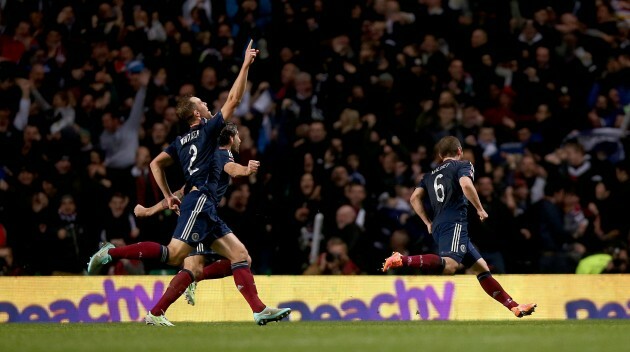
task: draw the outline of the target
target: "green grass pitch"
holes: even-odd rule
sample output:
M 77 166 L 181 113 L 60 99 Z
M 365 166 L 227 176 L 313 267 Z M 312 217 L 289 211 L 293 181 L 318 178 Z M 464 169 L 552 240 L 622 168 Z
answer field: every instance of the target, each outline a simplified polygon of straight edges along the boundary
M 0 324 L 0 352 L 58 351 L 151 351 L 155 352 L 204 351 L 315 351 L 319 352 L 338 351 L 389 351 L 393 352 L 416 351 L 456 351 L 461 352 L 526 351 L 530 352 L 547 351 L 628 351 L 630 344 L 630 320 L 533 321 L 523 320 L 488 322 L 477 321 L 467 322 L 416 321 L 408 322 L 293 322 L 271 323 L 266 326 L 257 326 L 253 323 L 177 323 L 175 328 L 153 327 L 138 323 L 80 324 Z

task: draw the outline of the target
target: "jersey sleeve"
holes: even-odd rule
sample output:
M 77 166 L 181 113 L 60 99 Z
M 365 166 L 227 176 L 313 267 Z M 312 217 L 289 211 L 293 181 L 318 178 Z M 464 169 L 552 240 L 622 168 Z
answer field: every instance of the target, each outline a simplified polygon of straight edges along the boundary
M 234 162 L 234 159 L 230 151 L 225 151 L 223 152 L 222 152 L 219 161 L 220 159 L 220 163 L 222 170 L 225 166 L 225 165 L 231 162 Z
M 474 168 L 471 162 L 462 162 L 459 167 L 458 172 L 458 179 L 465 176 L 470 177 L 474 182 Z
M 415 188 L 422 188 L 426 191 L 427 189 L 425 179 L 427 178 L 427 174 L 425 174 L 420 181 L 417 187 Z
M 163 150 L 166 153 L 174 159 L 178 159 L 177 146 L 177 145 L 179 138 L 176 138 L 170 145 Z
M 218 137 L 221 131 L 225 125 L 225 121 L 221 112 L 219 111 L 215 116 L 210 119 L 206 119 L 206 122 L 203 127 L 205 133 L 212 136 Z

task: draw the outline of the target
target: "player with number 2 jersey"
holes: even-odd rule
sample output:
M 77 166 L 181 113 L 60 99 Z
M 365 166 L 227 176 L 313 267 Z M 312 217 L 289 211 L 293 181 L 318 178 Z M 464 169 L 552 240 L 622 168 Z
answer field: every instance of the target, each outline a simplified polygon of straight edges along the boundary
M 210 159 L 212 158 L 217 145 L 218 136 L 225 125 L 225 121 L 220 110 L 213 118 L 209 119 L 202 118 L 198 125 L 192 127 L 187 134 L 178 137 L 163 151 L 175 159 L 179 159 L 179 163 L 182 168 L 187 187 L 201 189 L 207 181 L 210 164 Z

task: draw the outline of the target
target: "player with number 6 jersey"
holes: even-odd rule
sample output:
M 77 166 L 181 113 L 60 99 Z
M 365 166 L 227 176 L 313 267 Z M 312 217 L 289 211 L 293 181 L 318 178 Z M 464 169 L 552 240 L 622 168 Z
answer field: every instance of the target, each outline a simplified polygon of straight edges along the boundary
M 442 162 L 433 170 L 425 174 L 410 199 L 412 207 L 427 227 L 438 247 L 438 255 L 432 254 L 404 256 L 395 251 L 385 262 L 382 271 L 403 266 L 415 267 L 428 274 L 445 274 L 454 275 L 461 263 L 476 274 L 479 282 L 486 293 L 510 310 L 518 318 L 532 314 L 537 304 L 517 304 L 492 276 L 489 267 L 468 237 L 467 210 L 469 200 L 474 207 L 481 221 L 485 220 L 488 216 L 481 203 L 473 183 L 474 177 L 474 167 L 470 162 L 461 160 L 463 154 L 460 142 L 457 138 L 450 136 L 441 139 L 435 147 Z M 433 215 L 430 219 L 425 209 L 423 201 L 428 195 L 433 211 Z
M 474 180 L 474 167 L 469 161 L 449 160 L 444 162 L 435 169 L 425 175 L 421 181 L 419 186 L 427 192 L 434 212 L 432 225 L 434 232 L 440 225 L 455 224 L 463 225 L 467 220 L 467 211 L 468 201 L 463 195 L 462 189 L 459 185 L 459 179 L 462 177 L 469 177 Z

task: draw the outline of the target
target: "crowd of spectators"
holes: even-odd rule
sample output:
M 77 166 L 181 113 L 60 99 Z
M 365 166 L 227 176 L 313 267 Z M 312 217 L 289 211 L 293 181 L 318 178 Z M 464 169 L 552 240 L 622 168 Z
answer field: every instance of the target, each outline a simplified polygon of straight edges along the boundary
M 301 0 L 98 0 L 0 1 L 0 273 L 15 275 L 81 274 L 100 241 L 107 240 L 117 245 L 146 240 L 168 243 L 177 215 L 167 210 L 150 219 L 134 218 L 133 205 L 151 206 L 162 199 L 148 166 L 151 159 L 186 129 L 176 119 L 175 99 L 190 93 L 209 103 L 215 113 L 221 107 L 240 66 L 241 54 L 250 36 L 261 53 L 250 71 L 248 90 L 235 116 L 242 142 L 239 161 L 260 160 L 262 169 L 248 179 L 233 182 L 218 212 L 250 251 L 254 272 L 280 274 L 377 274 L 382 260 L 393 251 L 415 254 L 434 251 L 433 241 L 407 201 L 422 175 L 438 163 L 432 149 L 437 140 L 451 134 L 462 140 L 466 159 L 475 165 L 475 183 L 489 218 L 483 225 L 471 217 L 468 232 L 495 273 L 572 273 L 583 258 L 605 255 L 591 272 L 627 272 L 630 223 L 624 204 L 630 197 L 627 127 L 630 121 L 630 0 L 593 1 L 569 0 Z M 122 261 L 110 269 L 113 274 L 158 273 L 162 265 Z M 182 187 L 181 170 L 175 166 L 167 175 L 173 189 Z M 322 240 L 313 242 L 315 230 L 321 228 Z

